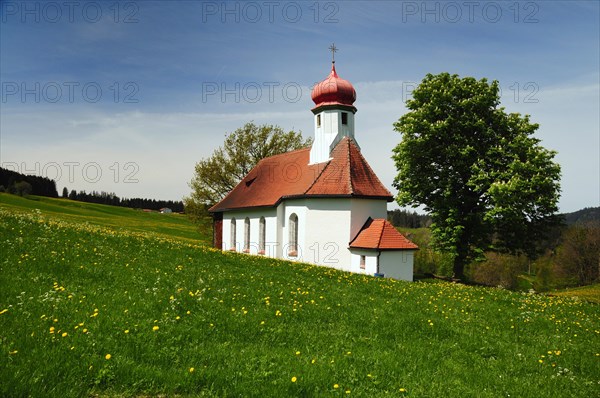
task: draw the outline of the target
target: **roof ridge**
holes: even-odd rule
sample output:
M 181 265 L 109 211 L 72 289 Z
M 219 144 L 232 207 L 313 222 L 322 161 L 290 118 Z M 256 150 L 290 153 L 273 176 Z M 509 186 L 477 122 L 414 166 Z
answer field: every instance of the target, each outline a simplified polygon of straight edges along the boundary
M 325 163 L 327 163 L 318 174 L 314 179 L 310 185 L 303 193 L 303 194 L 307 194 L 320 179 L 326 169 L 328 169 L 331 163 L 332 163 L 331 160 L 329 160 Z M 319 163 L 315 164 L 318 168 L 318 164 Z
M 350 153 L 351 153 L 350 147 L 351 139 L 348 135 L 341 140 L 345 140 L 348 142 L 347 145 L 347 159 L 349 167 L 348 178 L 349 190 L 352 196 L 354 193 L 354 186 L 352 180 L 353 180 L 352 175 L 351 164 L 351 157 Z
M 276 157 L 287 155 L 297 152 L 309 150 L 310 150 L 311 147 L 309 146 L 306 147 L 305 147 L 289 151 L 276 154 L 260 159 L 257 165 L 265 160 L 270 159 Z
M 384 184 L 383 184 L 366 159 L 362 154 L 359 148 L 357 146 L 356 150 L 357 149 L 359 157 L 362 161 L 362 162 L 369 171 L 370 172 L 369 174 L 373 176 L 379 183 L 383 188 L 392 198 L 394 197 Z
M 382 241 L 385 229 L 385 220 L 381 219 L 379 219 L 383 221 L 381 230 L 380 235 L 377 244 L 378 247 L 382 246 L 381 245 L 381 241 Z

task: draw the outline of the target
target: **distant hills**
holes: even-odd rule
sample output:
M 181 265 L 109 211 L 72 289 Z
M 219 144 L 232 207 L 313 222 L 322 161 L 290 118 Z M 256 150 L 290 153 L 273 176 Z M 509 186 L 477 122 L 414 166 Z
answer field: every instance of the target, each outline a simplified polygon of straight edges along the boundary
M 566 224 L 569 225 L 580 223 L 595 222 L 600 222 L 600 207 L 589 207 L 591 208 L 586 208 L 571 213 L 567 213 L 563 214 Z

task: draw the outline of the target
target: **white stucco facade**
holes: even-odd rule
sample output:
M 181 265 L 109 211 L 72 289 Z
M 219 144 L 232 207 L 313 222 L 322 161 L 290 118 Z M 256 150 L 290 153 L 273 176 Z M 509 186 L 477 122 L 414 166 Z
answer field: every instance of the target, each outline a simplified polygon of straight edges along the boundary
M 350 249 L 349 244 L 362 228 L 368 218 L 386 218 L 386 200 L 346 198 L 304 198 L 284 200 L 275 208 L 264 208 L 223 212 L 222 250 L 311 263 L 347 271 L 372 275 L 378 273 L 397 279 L 412 280 L 413 260 L 413 251 L 383 251 L 360 249 Z M 292 218 L 297 217 L 297 248 L 293 250 L 291 239 Z M 264 252 L 261 248 L 261 218 L 264 218 Z M 232 238 L 233 220 L 235 220 L 235 243 Z M 249 223 L 249 230 L 246 226 L 247 219 Z M 245 237 L 249 231 L 249 238 Z
M 310 159 L 310 164 L 325 162 L 330 159 L 330 153 L 333 145 L 343 137 L 349 137 L 354 138 L 354 113 L 348 110 L 332 109 L 321 110 L 321 111 L 314 115 L 314 123 L 315 139 L 311 148 Z M 345 125 L 343 122 L 343 117 L 345 120 Z

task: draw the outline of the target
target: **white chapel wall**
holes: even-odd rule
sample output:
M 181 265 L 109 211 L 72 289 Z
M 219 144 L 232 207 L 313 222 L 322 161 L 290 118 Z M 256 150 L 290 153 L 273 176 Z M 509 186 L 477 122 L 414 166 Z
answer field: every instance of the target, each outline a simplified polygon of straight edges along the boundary
M 402 280 L 413 281 L 413 272 L 414 250 L 407 250 L 395 251 L 389 250 L 391 251 L 382 251 L 379 260 L 379 272 L 386 277 Z
M 307 239 L 304 254 L 307 261 L 317 264 L 343 270 L 350 270 L 350 262 L 351 258 L 348 249 L 351 213 L 350 215 L 351 202 L 349 199 L 337 198 L 330 199 L 307 199 L 306 204 L 308 208 L 307 227 Z
M 246 210 L 227 212 L 223 213 L 223 232 L 222 249 L 227 251 L 234 249 L 238 252 L 243 252 L 244 248 L 244 240 L 245 228 L 244 223 L 247 216 L 250 220 L 250 247 L 249 254 L 258 254 L 259 248 L 259 242 L 260 218 L 265 216 L 265 256 L 272 257 L 276 257 L 276 252 L 275 248 L 277 233 L 277 226 L 276 211 L 273 207 L 253 210 Z M 236 248 L 231 248 L 231 221 L 234 217 L 236 221 Z
M 376 219 L 380 218 L 387 219 L 387 201 L 380 199 L 352 199 L 351 206 L 351 210 L 352 214 L 351 218 L 350 235 L 349 241 L 350 240 L 354 239 L 369 217 Z

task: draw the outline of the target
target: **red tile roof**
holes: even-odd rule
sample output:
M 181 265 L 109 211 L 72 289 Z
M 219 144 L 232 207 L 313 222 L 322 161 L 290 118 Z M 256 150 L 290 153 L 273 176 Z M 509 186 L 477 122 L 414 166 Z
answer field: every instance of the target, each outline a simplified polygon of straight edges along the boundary
M 324 197 L 342 197 L 377 198 L 392 201 L 394 196 L 384 187 L 360 152 L 356 144 L 352 139 L 345 137 L 336 145 L 331 154 L 332 159 L 328 162 L 309 165 L 310 153 L 310 147 L 266 158 L 260 161 L 236 187 L 220 202 L 209 209 L 210 213 L 228 210 L 256 207 L 269 207 L 276 206 L 282 199 L 291 198 Z
M 417 250 L 418 246 L 405 237 L 395 229 L 391 223 L 384 219 L 373 219 L 369 218 L 359 233 L 350 244 L 351 248 L 375 249 L 380 250 Z

